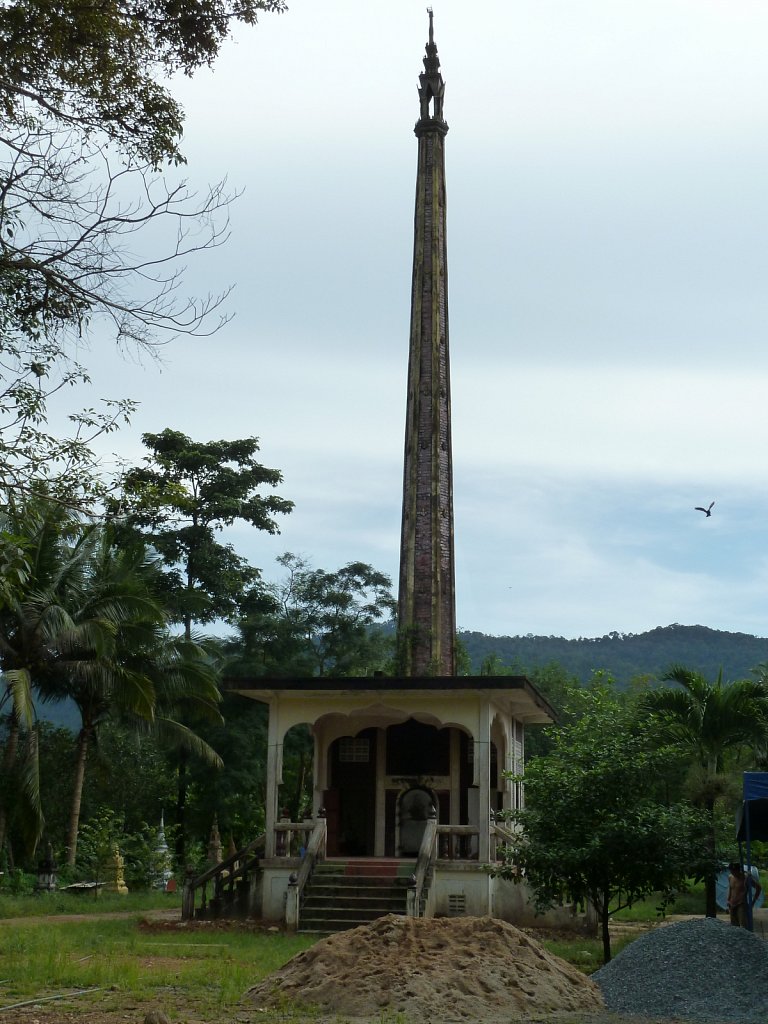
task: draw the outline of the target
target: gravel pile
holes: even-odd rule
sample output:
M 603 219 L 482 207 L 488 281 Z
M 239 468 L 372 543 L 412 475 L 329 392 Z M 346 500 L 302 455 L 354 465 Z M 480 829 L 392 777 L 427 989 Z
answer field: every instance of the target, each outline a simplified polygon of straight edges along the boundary
M 743 929 L 711 919 L 703 918 L 658 927 L 627 946 L 619 955 L 592 976 L 600 987 L 607 1007 L 614 1012 L 659 1017 L 673 1017 L 700 1021 L 737 1022 L 744 1024 L 765 1024 L 768 1019 L 768 942 Z

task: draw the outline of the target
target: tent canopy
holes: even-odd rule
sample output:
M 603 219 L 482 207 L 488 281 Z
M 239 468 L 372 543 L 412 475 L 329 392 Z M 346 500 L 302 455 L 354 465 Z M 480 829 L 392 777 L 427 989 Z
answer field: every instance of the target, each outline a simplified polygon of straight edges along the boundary
M 743 802 L 737 813 L 736 827 L 737 839 L 740 843 L 748 838 L 752 840 L 768 841 L 768 772 L 745 772 L 743 779 Z

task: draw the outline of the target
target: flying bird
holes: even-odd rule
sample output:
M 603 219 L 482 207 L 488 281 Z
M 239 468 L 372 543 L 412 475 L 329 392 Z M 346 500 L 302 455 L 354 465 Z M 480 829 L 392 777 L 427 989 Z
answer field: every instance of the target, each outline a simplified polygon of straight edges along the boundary
M 698 506 L 694 507 L 694 510 L 698 510 L 704 512 L 707 517 L 711 517 L 711 511 L 715 503 L 713 500 L 708 507 L 709 508 L 705 508 Z

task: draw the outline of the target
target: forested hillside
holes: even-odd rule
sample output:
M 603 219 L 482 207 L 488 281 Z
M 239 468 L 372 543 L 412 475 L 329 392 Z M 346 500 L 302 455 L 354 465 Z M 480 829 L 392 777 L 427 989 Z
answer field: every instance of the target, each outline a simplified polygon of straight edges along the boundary
M 602 637 L 569 639 L 553 636 L 534 636 L 496 637 L 477 632 L 462 631 L 459 635 L 471 659 L 473 672 L 479 672 L 484 659 L 495 655 L 503 665 L 516 667 L 523 672 L 555 662 L 582 681 L 586 681 L 594 670 L 605 670 L 612 674 L 620 685 L 627 685 L 634 676 L 645 675 L 660 677 L 671 664 L 680 663 L 713 679 L 722 667 L 724 679 L 731 680 L 748 677 L 755 666 L 768 661 L 768 638 L 759 638 L 748 634 L 719 631 L 703 626 L 673 624 L 638 634 L 610 633 Z

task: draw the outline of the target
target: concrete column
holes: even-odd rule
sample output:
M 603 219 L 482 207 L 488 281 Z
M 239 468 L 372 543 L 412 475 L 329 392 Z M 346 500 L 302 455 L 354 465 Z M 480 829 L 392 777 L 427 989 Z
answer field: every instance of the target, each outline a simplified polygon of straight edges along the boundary
M 374 856 L 383 857 L 385 853 L 385 825 L 386 803 L 385 783 L 386 765 L 386 730 L 382 728 L 376 728 L 376 749 L 375 753 L 376 763 L 375 821 Z
M 275 856 L 275 834 L 274 827 L 278 818 L 278 807 L 279 785 L 282 780 L 282 739 L 279 720 L 279 705 L 277 700 L 273 699 L 269 705 L 266 794 L 265 805 L 265 826 L 266 830 L 265 845 L 265 855 L 267 859 Z
M 479 725 L 478 740 L 475 750 L 476 755 L 475 764 L 479 794 L 478 822 L 479 832 L 479 845 L 478 856 L 481 863 L 488 861 L 490 857 L 489 832 L 490 790 L 490 729 L 491 721 L 490 706 L 487 701 L 483 701 L 479 710 Z

